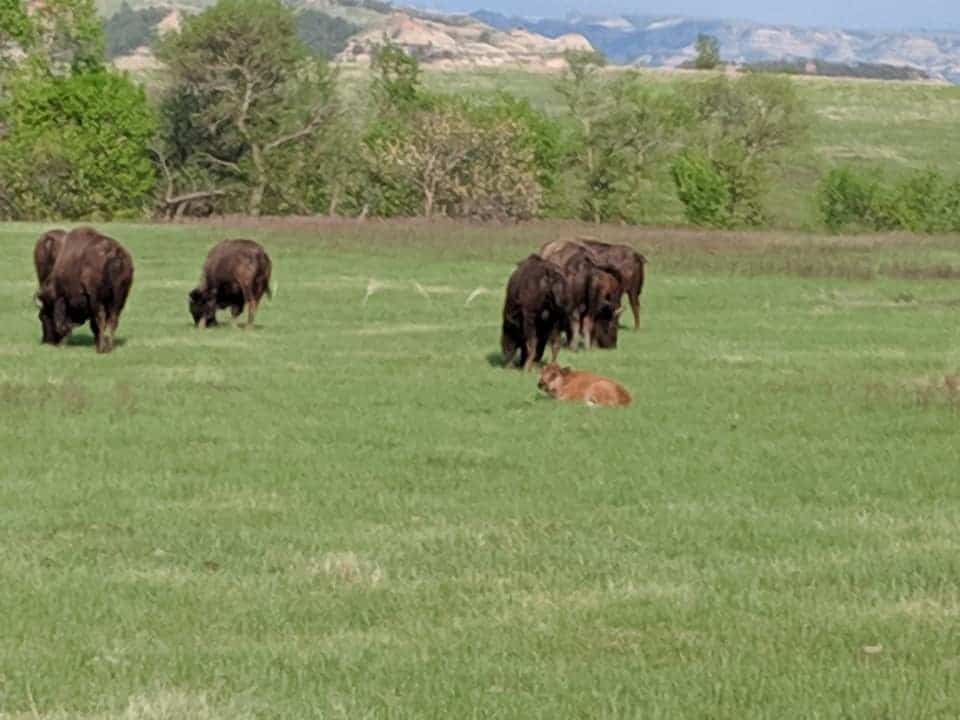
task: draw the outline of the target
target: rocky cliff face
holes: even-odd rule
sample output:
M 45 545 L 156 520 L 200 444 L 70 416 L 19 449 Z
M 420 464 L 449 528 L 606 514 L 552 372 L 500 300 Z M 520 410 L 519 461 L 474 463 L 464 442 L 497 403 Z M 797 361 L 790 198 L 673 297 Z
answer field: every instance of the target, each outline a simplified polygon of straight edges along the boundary
M 297 12 L 314 12 L 349 21 L 358 32 L 347 41 L 346 49 L 335 57 L 337 62 L 352 64 L 368 64 L 374 47 L 388 40 L 417 57 L 424 65 L 447 68 L 518 66 L 534 69 L 560 68 L 564 66 L 563 53 L 569 50 L 592 51 L 592 45 L 580 34 L 562 32 L 551 38 L 520 28 L 497 29 L 467 15 L 434 15 L 414 10 L 395 10 L 385 3 L 357 5 L 329 0 L 299 0 L 293 4 Z M 174 5 L 154 4 L 149 0 L 139 0 L 132 3 L 136 7 L 168 7 L 168 13 L 154 26 L 156 37 L 178 29 L 185 14 L 196 12 L 198 8 L 180 3 Z M 114 58 L 114 65 L 135 72 L 155 69 L 157 63 L 148 45 L 140 45 Z
M 337 60 L 344 63 L 369 63 L 373 48 L 387 40 L 401 47 L 425 64 L 442 67 L 482 67 L 517 66 L 551 68 L 564 66 L 563 53 L 569 50 L 592 50 L 592 46 L 582 35 L 571 33 L 550 38 L 522 29 L 497 30 L 476 20 L 461 20 L 454 23 L 397 12 L 351 39 Z

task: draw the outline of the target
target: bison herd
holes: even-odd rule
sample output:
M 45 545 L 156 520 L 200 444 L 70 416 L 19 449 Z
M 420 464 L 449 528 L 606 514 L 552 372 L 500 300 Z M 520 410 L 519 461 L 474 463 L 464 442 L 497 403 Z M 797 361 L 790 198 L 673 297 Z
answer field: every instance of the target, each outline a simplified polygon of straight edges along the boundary
M 34 260 L 39 286 L 35 299 L 39 312 L 43 343 L 59 345 L 69 336 L 73 328 L 89 321 L 97 352 L 104 353 L 113 350 L 115 333 L 133 281 L 134 269 L 131 254 L 116 241 L 87 226 L 70 231 L 50 230 L 39 239 L 34 250 Z M 225 240 L 211 250 L 205 262 L 200 285 L 189 294 L 189 309 L 196 325 L 201 328 L 216 324 L 215 314 L 218 309 L 230 308 L 234 319 L 247 307 L 247 328 L 252 327 L 257 308 L 264 294 L 270 294 L 271 261 L 261 245 L 249 240 Z
M 551 346 L 554 362 L 561 346 L 577 349 L 582 343 L 584 347 L 616 348 L 622 295 L 627 295 L 632 308 L 635 328 L 639 327 L 639 300 L 644 281 L 645 257 L 627 246 L 613 245 L 593 240 L 552 241 L 520 263 L 508 282 L 504 308 L 501 341 L 505 365 L 511 366 L 519 349 L 521 366 L 528 370 L 541 361 L 548 342 Z
M 622 296 L 626 293 L 632 309 L 635 328 L 639 327 L 639 300 L 644 282 L 645 257 L 627 246 L 609 244 L 590 239 L 550 242 L 520 263 L 509 279 L 503 311 L 501 343 L 506 367 L 512 367 L 518 351 L 520 365 L 528 371 L 541 360 L 549 343 L 554 362 L 561 348 L 616 348 Z M 98 353 L 112 351 L 116 330 L 133 282 L 134 270 L 132 255 L 116 241 L 86 226 L 69 231 L 51 230 L 38 239 L 33 255 L 39 286 L 36 296 L 44 343 L 59 345 L 69 336 L 73 328 L 89 321 Z M 270 296 L 271 260 L 261 245 L 250 240 L 225 240 L 211 249 L 204 264 L 200 284 L 188 294 L 188 309 L 196 326 L 202 329 L 216 324 L 216 311 L 228 308 L 235 319 L 247 309 L 247 328 L 252 327 L 262 296 Z M 616 401 L 611 404 L 629 403 L 629 394 L 602 377 L 572 374 L 572 370 L 552 365 L 545 372 L 540 387 L 555 397 L 567 397 L 561 386 L 576 394 L 588 394 L 602 404 L 605 397 Z M 594 392 L 575 388 L 600 388 Z

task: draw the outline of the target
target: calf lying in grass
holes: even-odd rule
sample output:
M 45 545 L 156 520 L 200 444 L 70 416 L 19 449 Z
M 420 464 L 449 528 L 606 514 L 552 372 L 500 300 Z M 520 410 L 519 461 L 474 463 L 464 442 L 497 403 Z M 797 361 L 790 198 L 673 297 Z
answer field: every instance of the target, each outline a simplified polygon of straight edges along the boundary
M 551 363 L 545 367 L 542 372 L 538 387 L 552 397 L 560 400 L 579 401 L 591 406 L 627 406 L 633 401 L 628 391 L 613 380 L 586 372 L 577 371 Z

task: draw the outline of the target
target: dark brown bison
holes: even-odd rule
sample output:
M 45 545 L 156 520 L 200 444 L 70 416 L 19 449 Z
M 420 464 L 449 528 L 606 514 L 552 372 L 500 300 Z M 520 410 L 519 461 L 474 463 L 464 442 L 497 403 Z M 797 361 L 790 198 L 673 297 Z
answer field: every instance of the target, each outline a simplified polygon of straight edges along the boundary
M 59 344 L 69 335 L 74 327 L 89 321 L 94 336 L 97 352 L 104 353 L 113 350 L 116 329 L 132 284 L 134 268 L 131 256 L 119 243 L 89 227 L 82 227 L 67 233 L 55 253 L 56 257 L 36 295 L 44 343 Z
M 566 334 L 568 338 L 572 332 L 569 321 L 571 308 L 567 282 L 562 272 L 553 264 L 536 255 L 531 255 L 519 265 L 509 279 L 503 312 L 503 321 L 501 341 L 505 366 L 510 367 L 519 348 L 520 361 L 525 370 L 530 370 L 534 363 L 541 361 L 547 342 L 552 343 L 554 360 L 559 350 L 561 334 Z
M 262 246 L 252 240 L 224 240 L 210 250 L 205 262 L 200 285 L 189 293 L 189 309 L 196 325 L 201 328 L 217 324 L 215 311 L 229 307 L 234 318 L 238 317 L 246 306 L 248 315 L 246 328 L 252 328 L 258 306 L 264 294 L 271 298 L 270 282 L 272 267 L 271 260 Z
M 617 326 L 620 313 L 620 298 L 622 294 L 622 277 L 616 267 L 601 264 L 591 249 L 575 242 L 557 242 L 545 244 L 543 251 L 545 258 L 559 266 L 567 279 L 571 302 L 571 312 L 570 323 L 573 330 L 569 345 L 576 347 L 579 343 L 578 335 L 582 337 L 586 348 L 590 349 L 595 342 L 600 348 L 614 348 L 617 343 Z
M 583 248 L 590 252 L 592 258 L 598 266 L 616 269 L 620 276 L 623 290 L 628 296 L 635 322 L 635 328 L 639 328 L 640 298 L 644 283 L 646 258 L 629 246 L 608 244 L 591 238 L 580 238 L 574 241 L 553 241 L 546 244 L 541 248 L 541 255 L 555 262 L 565 263 L 576 251 L 577 247 Z
M 53 268 L 57 256 L 62 248 L 67 232 L 61 229 L 55 229 L 47 232 L 37 240 L 34 251 L 34 261 L 39 285 L 43 285 Z
M 646 258 L 629 246 L 610 244 L 591 239 L 584 239 L 580 241 L 593 250 L 600 264 L 616 268 L 620 273 L 623 291 L 627 296 L 630 303 L 635 323 L 635 329 L 639 329 L 640 319 L 640 296 L 642 292 L 645 278 L 645 270 Z

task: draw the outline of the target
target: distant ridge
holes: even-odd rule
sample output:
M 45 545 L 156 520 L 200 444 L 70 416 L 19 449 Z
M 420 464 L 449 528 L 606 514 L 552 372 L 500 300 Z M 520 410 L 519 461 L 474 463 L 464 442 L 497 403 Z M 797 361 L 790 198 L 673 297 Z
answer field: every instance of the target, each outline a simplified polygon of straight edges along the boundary
M 918 32 L 877 32 L 764 24 L 748 21 L 691 18 L 682 16 L 623 15 L 607 16 L 572 15 L 564 19 L 529 19 L 480 10 L 472 15 L 479 20 L 498 29 L 522 28 L 549 37 L 573 33 L 581 34 L 613 62 L 619 64 L 635 64 L 656 67 L 678 67 L 695 57 L 694 44 L 698 35 L 703 33 L 715 36 L 720 42 L 722 59 L 738 63 L 750 63 L 787 60 L 819 60 L 831 63 L 887 65 L 914 68 L 924 71 L 932 77 L 960 83 L 960 31 Z

